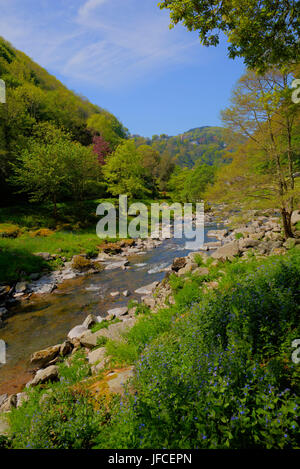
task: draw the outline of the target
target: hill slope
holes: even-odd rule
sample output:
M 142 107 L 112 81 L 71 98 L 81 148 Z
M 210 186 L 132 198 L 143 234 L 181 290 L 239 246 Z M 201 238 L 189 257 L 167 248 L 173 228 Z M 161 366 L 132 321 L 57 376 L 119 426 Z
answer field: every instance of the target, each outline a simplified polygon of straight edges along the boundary
M 218 164 L 222 162 L 224 150 L 226 146 L 225 139 L 223 135 L 223 129 L 219 127 L 204 126 L 204 127 L 195 128 L 177 136 L 169 136 L 165 134 L 158 136 L 153 136 L 152 139 L 145 139 L 139 136 L 133 136 L 138 144 L 146 143 L 157 150 L 162 154 L 169 153 L 175 163 L 182 167 L 186 167 L 191 168 L 196 165 L 201 164 Z
M 6 104 L 0 104 L 0 190 L 4 191 L 7 197 L 11 191 L 5 182 L 10 171 L 10 163 L 14 161 L 18 152 L 25 146 L 28 137 L 32 136 L 35 126 L 40 123 L 47 122 L 55 127 L 70 133 L 72 139 L 79 142 L 83 145 L 91 145 L 94 132 L 102 130 L 87 124 L 97 121 L 94 116 L 101 116 L 100 124 L 111 131 L 105 131 L 109 135 L 113 132 L 120 132 L 120 137 L 125 137 L 127 131 L 115 117 L 107 111 L 91 103 L 85 98 L 69 90 L 58 80 L 20 51 L 15 49 L 12 45 L 0 37 L 0 78 L 6 83 Z

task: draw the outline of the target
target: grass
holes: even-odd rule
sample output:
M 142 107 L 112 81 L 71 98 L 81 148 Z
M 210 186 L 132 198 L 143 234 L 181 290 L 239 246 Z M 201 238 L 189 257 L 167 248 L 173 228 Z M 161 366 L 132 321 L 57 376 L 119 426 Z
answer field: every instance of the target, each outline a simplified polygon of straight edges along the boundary
M 122 321 L 118 318 L 116 318 L 114 319 L 109 321 L 105 319 L 101 322 L 96 324 L 91 328 L 91 332 L 94 333 L 98 331 L 103 329 L 107 329 L 110 325 L 118 323 Z
M 136 393 L 125 392 L 124 396 L 115 396 L 111 402 L 97 402 L 90 397 L 83 383 L 88 383 L 89 367 L 80 354 L 73 366 L 59 365 L 63 381 L 31 391 L 30 401 L 11 413 L 12 435 L 6 445 L 19 448 L 91 448 L 124 449 L 163 448 L 170 449 L 229 448 L 233 449 L 250 448 L 299 448 L 299 422 L 297 416 L 300 404 L 299 393 L 299 366 L 291 361 L 291 342 L 299 336 L 299 312 L 300 250 L 294 249 L 284 256 L 272 256 L 266 259 L 238 259 L 211 267 L 211 278 L 219 278 L 219 289 L 204 294 L 206 279 L 190 274 L 186 279 L 170 277 L 176 303 L 151 315 L 141 315 L 132 329 L 125 334 L 122 341 L 108 341 L 104 344 L 113 366 L 135 364 L 136 372 L 132 385 Z M 52 397 L 41 406 L 41 395 L 50 389 Z
M 0 208 L 0 283 L 7 283 L 11 284 L 21 279 L 28 279 L 30 274 L 62 267 L 63 263 L 60 259 L 53 261 L 43 261 L 35 256 L 34 253 L 45 252 L 63 257 L 69 260 L 76 254 L 85 254 L 89 257 L 96 256 L 103 241 L 96 236 L 96 224 L 99 219 L 96 215 L 96 206 L 103 202 L 109 202 L 118 205 L 118 199 L 97 199 L 85 201 L 80 204 L 71 202 L 67 202 L 58 204 L 58 217 L 56 221 L 51 215 L 51 206 L 47 204 L 24 204 L 17 206 Z M 147 199 L 142 201 L 148 207 L 154 200 Z M 107 242 L 117 242 L 118 238 L 106 238 Z M 6 233 L 10 237 L 1 237 L 1 233 Z M 133 217 L 129 217 L 129 223 Z

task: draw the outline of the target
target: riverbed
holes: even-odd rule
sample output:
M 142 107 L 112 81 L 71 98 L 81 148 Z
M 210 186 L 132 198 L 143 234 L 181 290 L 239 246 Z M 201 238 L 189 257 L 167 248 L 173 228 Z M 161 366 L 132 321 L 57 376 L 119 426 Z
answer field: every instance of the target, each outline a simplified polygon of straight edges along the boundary
M 161 281 L 166 274 L 165 270 L 172 262 L 175 257 L 187 256 L 188 252 L 185 248 L 185 239 L 177 239 L 173 238 L 164 240 L 161 245 L 150 251 L 129 257 L 129 265 L 126 271 L 118 269 L 80 277 L 63 282 L 53 293 L 31 297 L 10 309 L 11 316 L 6 320 L 5 326 L 0 331 L 0 338 L 6 342 L 7 346 L 6 364 L 0 366 L 0 395 L 4 393 L 13 394 L 21 391 L 24 386 L 32 377 L 32 371 L 29 360 L 31 354 L 36 351 L 64 341 L 69 331 L 75 326 L 82 323 L 89 313 L 104 317 L 109 309 L 126 305 L 130 299 L 140 299 L 140 295 L 133 293 L 136 289 L 155 281 Z M 221 228 L 213 223 L 205 226 L 205 242 L 208 241 L 206 234 L 208 230 Z M 112 299 L 110 292 L 121 292 L 118 297 Z M 121 294 L 126 289 L 131 293 L 127 298 Z M 213 241 L 213 237 L 208 240 Z

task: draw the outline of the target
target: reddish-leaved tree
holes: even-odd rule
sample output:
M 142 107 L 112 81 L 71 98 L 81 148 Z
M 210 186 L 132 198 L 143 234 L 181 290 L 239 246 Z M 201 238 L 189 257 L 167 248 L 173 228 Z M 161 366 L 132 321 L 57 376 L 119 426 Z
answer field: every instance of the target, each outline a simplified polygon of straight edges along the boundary
M 93 152 L 97 155 L 99 164 L 102 166 L 105 164 L 105 159 L 107 155 L 111 153 L 110 145 L 106 141 L 101 135 L 95 135 L 93 138 Z

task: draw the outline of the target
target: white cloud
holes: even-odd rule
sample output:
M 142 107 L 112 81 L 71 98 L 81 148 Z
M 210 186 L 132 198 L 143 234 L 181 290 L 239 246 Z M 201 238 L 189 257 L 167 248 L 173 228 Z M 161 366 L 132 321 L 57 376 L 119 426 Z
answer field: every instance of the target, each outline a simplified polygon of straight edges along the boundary
M 78 14 L 79 18 L 86 18 L 96 7 L 100 6 L 108 1 L 109 0 L 87 0 L 79 9 Z
M 190 60 L 193 45 L 200 45 L 193 35 L 190 35 L 178 27 L 170 31 L 168 27 L 169 18 L 167 13 L 158 9 L 156 3 L 151 0 L 95 0 L 77 1 L 71 4 L 66 0 L 55 3 L 49 0 L 44 0 L 40 9 L 33 10 L 34 0 L 28 0 L 32 7 L 25 6 L 22 0 L 11 0 L 9 6 L 0 18 L 0 26 L 1 34 L 43 66 L 55 73 L 62 75 L 74 82 L 80 80 L 83 85 L 88 82 L 110 88 L 136 82 L 146 76 L 158 73 L 165 67 L 180 63 L 185 63 Z

